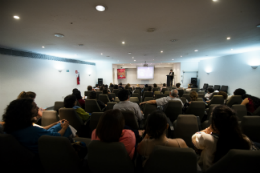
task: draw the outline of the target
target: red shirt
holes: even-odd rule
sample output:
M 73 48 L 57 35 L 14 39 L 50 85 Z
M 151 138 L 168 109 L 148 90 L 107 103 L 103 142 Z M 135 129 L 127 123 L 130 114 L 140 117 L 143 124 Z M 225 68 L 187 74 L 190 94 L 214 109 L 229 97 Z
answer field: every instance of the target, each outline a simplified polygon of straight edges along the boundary
M 249 102 L 250 103 L 246 104 L 247 111 L 251 113 L 253 113 L 255 111 L 254 104 L 252 99 L 248 98 Z
M 82 99 L 78 99 L 78 101 L 82 108 L 83 107 L 84 109 L 85 105 L 85 101 Z
M 122 142 L 124 145 L 128 154 L 130 157 L 132 159 L 134 155 L 135 149 L 136 140 L 134 132 L 133 132 L 130 130 L 123 129 L 122 132 L 120 139 L 119 137 L 119 142 Z M 99 137 L 96 136 L 96 130 L 97 129 L 93 130 L 91 137 L 91 140 L 100 140 Z

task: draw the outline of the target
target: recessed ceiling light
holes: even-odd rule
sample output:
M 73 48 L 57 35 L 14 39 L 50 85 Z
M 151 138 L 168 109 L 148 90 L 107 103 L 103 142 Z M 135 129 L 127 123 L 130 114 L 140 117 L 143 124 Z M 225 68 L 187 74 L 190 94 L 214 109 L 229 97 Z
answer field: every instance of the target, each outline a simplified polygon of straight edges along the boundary
M 230 50 L 233 51 L 233 49 Z
M 163 51 L 160 52 L 163 53 Z
M 134 57 L 131 58 L 134 59 Z
M 136 61 L 135 59 L 134 61 Z
M 228 37 L 227 36 L 227 40 L 230 40 L 232 38 Z
M 198 50 L 193 50 L 196 52 L 198 52 Z
M 105 11 L 105 7 L 102 5 L 97 5 L 96 8 L 97 11 L 102 11 L 100 12 Z
M 127 54 L 131 54 L 131 52 L 130 52 Z
M 173 58 L 172 60 L 174 60 Z
M 18 19 L 20 19 L 20 17 L 15 15 L 14 17 L 13 15 L 13 18 Z
M 260 28 L 260 25 L 257 25 L 258 28 Z
M 122 40 L 122 44 L 125 44 L 124 40 L 123 42 Z
M 42 48 L 45 48 L 43 45 Z
M 103 53 L 100 54 L 103 55 Z
M 180 57 L 182 57 L 181 55 Z
M 213 0 L 211 1 L 217 2 L 219 0 Z
M 62 34 L 57 33 L 55 34 L 54 35 L 54 36 L 59 38 L 63 38 L 65 36 Z

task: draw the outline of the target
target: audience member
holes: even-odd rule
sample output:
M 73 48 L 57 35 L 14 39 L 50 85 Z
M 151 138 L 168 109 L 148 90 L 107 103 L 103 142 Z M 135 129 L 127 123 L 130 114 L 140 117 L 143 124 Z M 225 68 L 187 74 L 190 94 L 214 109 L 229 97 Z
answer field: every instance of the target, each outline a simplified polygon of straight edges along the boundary
M 200 158 L 198 163 L 201 167 L 204 172 L 214 163 L 221 159 L 223 156 L 227 154 L 230 149 L 240 149 L 249 150 L 252 146 L 249 138 L 242 134 L 235 112 L 229 107 L 224 105 L 220 105 L 215 107 L 212 113 L 211 122 L 210 127 L 202 131 L 198 132 L 192 136 L 192 142 L 196 148 L 202 150 Z
M 167 122 L 167 118 L 165 114 L 161 111 L 155 111 L 149 115 L 146 122 L 146 135 L 143 140 L 139 143 L 137 150 L 137 152 L 145 158 L 143 165 L 143 167 L 146 161 L 149 157 L 153 150 L 155 146 L 159 145 L 163 146 L 179 148 L 188 148 L 184 140 L 179 138 L 173 139 L 167 138 L 166 133 L 169 127 L 169 125 Z
M 136 87 L 140 87 L 139 84 L 136 84 Z
M 195 91 L 191 91 L 189 97 L 190 95 L 190 100 L 189 104 L 191 104 L 192 101 L 197 101 L 198 97 L 198 93 Z
M 122 83 L 119 83 L 118 89 L 124 89 L 122 85 Z
M 153 92 L 152 89 L 151 85 L 150 87 L 149 85 L 147 91 L 152 92 Z
M 69 123 L 67 120 L 63 120 L 60 124 L 60 126 L 59 131 L 53 132 L 55 131 L 48 131 L 43 128 L 37 127 L 38 126 L 33 126 L 34 121 L 35 122 L 38 111 L 38 108 L 33 99 L 19 99 L 12 101 L 7 107 L 5 112 L 3 116 L 4 126 L 4 131 L 5 133 L 13 135 L 21 144 L 30 150 L 35 153 L 38 153 L 38 140 L 42 135 L 57 136 L 63 136 L 70 137 L 71 135 L 71 130 L 70 133 L 66 133 L 66 131 L 69 125 Z
M 121 112 L 117 109 L 112 109 L 114 110 L 109 110 L 105 112 L 104 113 L 100 118 L 96 129 L 92 131 L 91 139 L 94 140 L 100 140 L 100 141 L 109 143 L 112 142 L 122 142 L 125 146 L 126 150 L 130 157 L 132 159 L 134 155 L 135 149 L 136 140 L 134 132 L 130 130 L 126 130 L 124 129 L 125 123 L 124 117 Z
M 247 109 L 248 114 L 251 115 L 253 114 L 256 109 L 260 106 L 260 99 L 256 97 L 246 94 L 246 91 L 243 89 L 239 88 L 234 91 L 234 95 L 241 95 L 241 96 L 243 100 L 241 104 L 241 105 L 245 105 Z
M 162 88 L 167 88 L 165 83 L 163 83 L 163 85 L 160 90 L 162 91 Z
M 167 104 L 169 100 L 179 100 L 181 103 L 183 108 L 183 101 L 182 103 L 181 99 L 178 98 L 178 91 L 177 89 L 173 89 L 169 94 L 169 96 L 160 98 L 155 100 L 151 100 L 139 103 L 141 104 L 139 105 L 145 104 L 143 103 L 153 104 L 157 104 L 157 106 L 163 106 Z
M 177 82 L 176 87 L 178 90 L 183 90 L 183 88 L 179 86 L 182 86 L 180 85 L 182 84 L 178 83 Z
M 145 84 L 145 86 L 142 90 L 141 93 L 143 96 L 144 91 L 147 91 L 148 89 L 148 84 Z
M 85 109 L 85 102 L 82 98 L 81 93 L 78 89 L 77 91 L 75 91 L 73 95 L 75 96 L 82 109 Z
M 186 91 L 191 91 L 192 90 L 191 85 L 192 87 L 192 84 L 188 84 L 188 89 L 187 87 Z
M 96 84 L 95 89 L 94 87 L 95 91 L 98 91 L 100 88 L 99 84 Z
M 92 91 L 95 90 L 91 88 L 93 87 L 89 85 L 87 89 L 88 91 Z
M 227 93 L 223 91 L 219 91 L 217 95 L 222 95 L 224 99 L 223 105 L 224 104 L 225 104 L 227 100 Z M 205 102 L 209 103 L 208 104 L 212 101 L 210 100 L 209 100 Z
M 108 95 L 109 100 L 109 101 L 113 101 L 115 99 L 113 98 L 112 97 L 107 94 L 109 94 L 108 90 L 106 89 L 105 89 L 103 90 L 103 94 L 104 94 Z
M 157 88 L 157 84 L 155 83 L 153 84 L 154 88 Z
M 138 121 L 141 121 L 144 117 L 142 111 L 141 112 L 140 108 L 137 103 L 134 103 L 129 101 L 130 97 L 130 94 L 128 90 L 123 89 L 118 92 L 118 97 L 120 101 L 120 102 L 114 105 L 113 109 L 125 110 L 129 110 L 133 112 L 134 112 L 135 116 Z
M 208 91 L 205 95 L 204 97 L 207 102 L 212 95 L 214 91 L 214 89 L 212 88 L 208 88 L 207 91 Z
M 114 87 L 115 86 L 111 83 L 110 82 L 110 87 Z
M 114 85 L 114 89 L 119 89 L 118 86 L 119 85 Z
M 106 106 L 106 105 L 101 101 L 96 98 L 96 92 L 95 91 L 91 91 L 93 92 L 89 93 L 88 99 L 96 99 L 98 104 L 102 111 Z

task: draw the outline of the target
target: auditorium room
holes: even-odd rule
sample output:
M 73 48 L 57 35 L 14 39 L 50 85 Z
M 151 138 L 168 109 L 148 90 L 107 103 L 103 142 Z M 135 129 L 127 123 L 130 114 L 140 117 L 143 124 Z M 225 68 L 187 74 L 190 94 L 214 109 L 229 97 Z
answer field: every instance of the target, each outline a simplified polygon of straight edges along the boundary
M 0 168 L 1 172 L 50 173 L 58 172 L 69 173 L 152 173 L 163 172 L 186 173 L 260 173 L 260 167 L 260 0 L 133 0 L 129 1 L 111 0 L 0 0 Z

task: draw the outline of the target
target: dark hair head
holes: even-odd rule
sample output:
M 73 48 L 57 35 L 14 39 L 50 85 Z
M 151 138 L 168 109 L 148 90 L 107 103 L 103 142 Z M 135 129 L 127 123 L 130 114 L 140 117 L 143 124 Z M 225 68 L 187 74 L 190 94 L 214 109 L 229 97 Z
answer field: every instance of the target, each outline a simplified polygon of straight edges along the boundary
M 166 85 L 164 82 L 163 84 L 164 88 Z
M 122 83 L 119 83 L 120 86 L 122 86 Z
M 179 82 L 178 84 L 177 82 L 176 87 L 179 88 L 181 84 Z
M 73 108 L 75 105 L 76 100 L 76 96 L 72 95 L 69 95 L 65 97 L 64 100 L 64 107 L 67 108 Z
M 148 86 L 148 91 L 152 91 L 152 87 L 150 86 Z
M 106 89 L 104 89 L 103 92 L 103 94 L 108 94 L 108 90 Z
M 34 99 L 36 98 L 36 93 L 31 91 L 29 91 L 25 93 L 31 98 Z
M 167 118 L 164 112 L 158 110 L 156 111 L 155 111 L 148 116 L 146 123 L 146 131 L 148 135 L 149 135 L 151 139 L 155 138 L 156 139 L 161 137 L 165 131 L 167 127 Z
M 244 89 L 239 88 L 234 91 L 234 95 L 241 95 L 241 96 L 247 93 L 246 92 Z
M 198 97 L 198 93 L 195 91 L 191 91 L 190 93 L 190 97 L 191 101 L 197 101 Z
M 173 71 L 171 68 L 170 71 Z
M 78 89 L 77 92 L 76 90 L 74 94 L 73 94 L 76 98 L 77 100 L 82 99 L 81 93 Z
M 99 87 L 99 84 L 96 84 L 96 87 Z
M 101 141 L 106 142 L 118 142 L 120 137 L 121 137 L 122 131 L 125 125 L 125 122 L 124 117 L 119 109 L 113 109 L 111 110 L 105 111 L 103 115 L 101 116 L 98 124 L 96 130 L 96 136 L 100 138 Z
M 227 93 L 223 91 L 219 91 L 218 95 L 222 95 L 225 101 L 227 98 Z
M 118 85 L 114 85 L 114 89 L 118 89 Z
M 214 162 L 216 162 L 226 154 L 231 149 L 248 149 L 250 148 L 249 143 L 245 140 L 238 123 L 237 117 L 235 113 L 232 109 L 225 105 L 219 105 L 221 106 L 216 106 L 213 110 L 211 119 L 211 123 L 212 129 L 218 133 L 219 134 L 219 138 L 217 144 L 215 155 Z
M 38 108 L 36 104 L 34 103 L 33 99 L 29 99 L 28 98 L 24 99 L 18 99 L 11 102 L 7 107 L 3 116 L 3 121 L 5 122 L 4 127 L 4 131 L 7 133 L 12 133 L 18 130 L 24 129 L 25 128 L 31 126 L 34 121 L 33 117 L 36 117 L 38 113 Z
M 131 86 L 127 84 L 125 87 L 125 89 L 129 89 L 130 87 Z
M 145 84 L 145 87 L 148 87 L 148 84 Z
M 129 90 L 127 90 L 123 89 L 118 92 L 118 97 L 120 101 L 126 101 L 128 99 L 129 95 L 130 95 Z
M 89 93 L 88 98 L 89 99 L 96 99 L 96 93 L 97 92 L 93 91 Z
M 207 89 L 209 93 L 213 93 L 214 91 L 214 89 L 213 88 L 209 88 Z
M 88 91 L 92 91 L 92 86 L 89 85 L 87 88 Z
M 101 86 L 100 89 L 100 91 L 103 91 L 104 90 L 104 86 Z
M 27 91 L 29 92 L 22 91 L 18 96 L 17 99 L 24 99 L 28 98 L 35 99 L 36 95 L 37 94 L 31 91 Z
M 77 91 L 80 91 L 76 88 L 75 87 L 72 91 L 73 96 Z
M 154 83 L 153 86 L 156 87 L 157 87 L 157 84 Z

